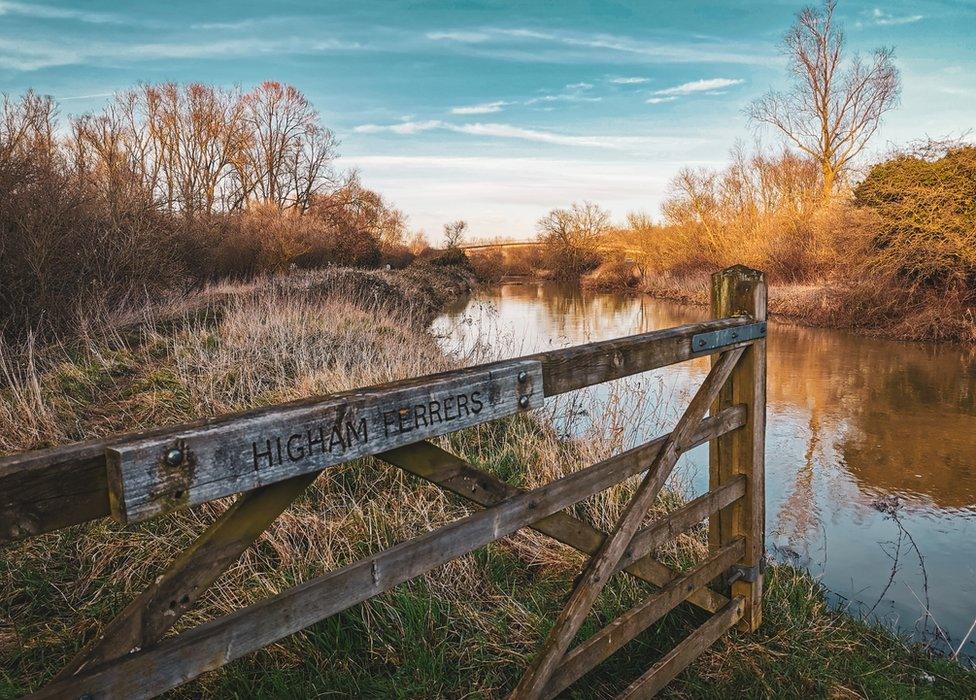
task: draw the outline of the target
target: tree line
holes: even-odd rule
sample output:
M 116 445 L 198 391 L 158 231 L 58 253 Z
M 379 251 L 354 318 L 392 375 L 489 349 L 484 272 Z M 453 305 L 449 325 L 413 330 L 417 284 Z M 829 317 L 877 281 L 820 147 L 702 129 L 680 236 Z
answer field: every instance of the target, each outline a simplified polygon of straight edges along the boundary
M 83 325 L 101 309 L 110 313 L 164 293 L 190 289 L 212 279 L 243 277 L 325 265 L 401 266 L 428 246 L 422 232 L 409 233 L 406 215 L 376 192 L 364 187 L 355 171 L 341 172 L 336 166 L 338 142 L 313 105 L 297 88 L 269 80 L 250 90 L 220 88 L 199 83 L 143 85 L 117 94 L 103 110 L 63 120 L 53 99 L 30 91 L 18 99 L 5 95 L 0 102 L 0 329 L 6 337 L 22 337 L 25 332 L 56 333 Z

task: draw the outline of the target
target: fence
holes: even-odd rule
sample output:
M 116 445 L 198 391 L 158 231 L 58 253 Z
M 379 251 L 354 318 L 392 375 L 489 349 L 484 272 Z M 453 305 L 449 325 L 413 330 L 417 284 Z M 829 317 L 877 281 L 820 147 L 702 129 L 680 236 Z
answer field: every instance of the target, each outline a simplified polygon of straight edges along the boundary
M 207 530 L 34 697 L 153 697 L 527 526 L 591 556 L 540 651 L 511 695 L 516 698 L 552 697 L 568 687 L 685 600 L 709 612 L 711 617 L 623 691 L 624 698 L 652 696 L 732 626 L 753 631 L 761 622 L 764 495 L 766 289 L 762 274 L 738 265 L 713 275 L 713 320 L 504 361 L 152 431 L 10 456 L 0 460 L 0 541 L 11 541 L 109 515 L 130 523 L 233 494 L 242 494 Z M 313 481 L 323 468 L 369 454 L 481 506 L 483 510 L 165 640 L 164 635 L 205 591 Z M 544 398 L 705 355 L 712 356 L 711 370 L 670 433 L 533 490 L 521 491 L 429 442 L 430 438 L 541 406 Z M 647 526 L 642 521 L 683 451 L 710 442 L 710 491 Z M 568 647 L 606 582 L 621 571 L 657 586 L 657 591 L 571 651 Z M 566 513 L 565 508 L 642 472 L 643 478 L 612 532 L 605 534 Z M 676 571 L 653 558 L 657 546 L 709 518 L 709 557 L 688 571 Z

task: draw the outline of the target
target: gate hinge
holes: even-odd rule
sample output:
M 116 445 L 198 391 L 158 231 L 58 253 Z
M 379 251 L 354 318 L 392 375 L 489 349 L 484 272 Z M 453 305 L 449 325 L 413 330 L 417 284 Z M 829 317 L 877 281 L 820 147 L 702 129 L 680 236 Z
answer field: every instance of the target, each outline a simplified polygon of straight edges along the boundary
M 730 567 L 727 582 L 730 585 L 738 580 L 742 580 L 746 582 L 755 583 L 765 570 L 765 557 L 763 557 L 757 565 L 751 566 L 746 566 L 739 564 L 734 565 Z

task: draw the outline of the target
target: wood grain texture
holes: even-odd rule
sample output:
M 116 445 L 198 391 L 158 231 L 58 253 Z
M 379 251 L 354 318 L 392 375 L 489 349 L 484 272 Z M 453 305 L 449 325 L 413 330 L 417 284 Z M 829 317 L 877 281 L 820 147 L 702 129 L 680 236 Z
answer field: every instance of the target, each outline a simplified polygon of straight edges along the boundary
M 337 613 L 460 556 L 536 522 L 640 472 L 653 462 L 666 442 L 667 435 L 535 489 L 506 498 L 495 505 L 302 584 L 246 608 L 224 616 L 145 649 L 41 689 L 34 697 L 41 698 L 77 697 L 88 694 L 92 697 L 147 698 L 161 693 Z M 702 426 L 688 441 L 704 442 L 715 437 L 724 426 L 714 421 Z
M 655 664 L 644 674 L 629 686 L 618 696 L 618 700 L 641 700 L 653 697 L 693 661 L 738 622 L 745 612 L 745 600 L 741 597 L 736 597 L 721 610 L 704 623 Z
M 146 438 L 114 444 L 107 449 L 108 481 L 113 514 L 124 522 L 137 521 L 273 483 L 344 462 L 507 416 L 543 405 L 541 362 L 534 360 L 516 360 L 486 369 L 464 370 L 414 386 L 398 386 L 344 393 L 311 405 L 267 411 L 247 418 L 228 417 L 172 436 Z M 179 458 L 172 463 L 167 458 L 171 453 Z
M 691 436 L 697 431 L 704 416 L 744 352 L 744 347 L 725 351 L 710 371 L 655 457 L 643 480 L 628 503 L 615 528 L 590 560 L 579 578 L 564 608 L 557 618 L 542 647 L 511 696 L 520 700 L 534 700 L 542 695 L 549 680 L 589 612 L 596 599 L 614 573 L 651 505 L 664 485 L 680 455 L 688 446 Z
M 202 428 L 229 417 L 221 417 L 52 448 L 0 457 L 0 544 L 110 515 L 105 452 L 111 445 L 148 438 L 173 438 L 192 429 Z M 698 333 L 744 325 L 750 322 L 748 318 L 728 318 L 683 326 L 527 356 L 542 363 L 545 396 L 550 396 L 683 361 L 696 356 L 691 347 L 691 337 Z M 236 414 L 232 418 L 245 419 L 280 410 L 312 406 L 328 398 L 319 396 Z M 372 388 L 415 386 L 453 373 L 448 372 L 435 375 L 381 385 Z M 480 367 L 489 368 L 501 363 L 491 363 Z
M 734 316 L 729 318 L 679 326 L 616 339 L 606 340 L 540 354 L 535 356 L 543 362 L 545 396 L 550 396 L 681 362 L 707 353 L 694 352 L 691 343 L 692 337 L 700 333 L 746 325 L 750 320 Z M 721 350 L 745 346 L 747 342 L 726 347 Z
M 736 502 L 744 496 L 746 489 L 746 479 L 742 477 L 732 479 L 720 486 L 692 500 L 663 517 L 641 528 L 634 536 L 619 562 L 616 571 L 623 569 L 679 534 L 686 532 L 707 517 Z
M 458 457 L 430 443 L 421 443 L 379 455 L 381 459 L 481 506 L 490 506 L 524 491 L 473 467 Z M 661 543 L 689 529 L 712 513 L 742 497 L 745 490 L 745 478 L 728 483 L 719 489 L 697 498 L 640 531 L 622 559 L 621 568 L 634 576 L 657 586 L 668 585 L 679 573 L 654 559 L 650 554 Z M 586 554 L 595 554 L 605 538 L 605 533 L 563 511 L 532 523 L 530 527 Z M 694 591 L 688 600 L 709 612 L 714 612 L 728 602 L 728 598 L 706 588 Z M 702 431 L 734 429 L 740 419 L 735 406 L 703 422 Z M 695 437 L 696 444 L 702 439 L 700 434 Z
M 743 430 L 717 439 L 710 448 L 709 477 L 710 489 L 741 475 L 747 476 L 747 492 L 745 498 L 724 510 L 710 521 L 709 542 L 711 549 L 717 549 L 740 535 L 746 538 L 746 551 L 741 565 L 749 567 L 761 567 L 765 550 L 765 463 L 764 459 L 766 408 L 766 339 L 751 344 L 715 402 L 712 410 L 717 412 L 728 406 L 744 404 L 748 412 L 747 424 Z M 712 313 L 719 317 L 745 314 L 760 322 L 766 321 L 766 285 L 763 273 L 741 266 L 735 266 L 714 274 L 712 280 Z M 740 625 L 743 630 L 754 630 L 761 624 L 763 579 L 760 571 L 755 581 L 738 580 L 732 586 L 732 596 L 743 596 L 746 602 L 746 612 Z
M 55 681 L 69 677 L 87 667 L 93 667 L 155 644 L 196 602 L 221 573 L 231 566 L 260 535 L 315 479 L 319 472 L 302 475 L 243 494 L 193 544 L 171 563 L 163 573 L 106 626 L 97 637 L 70 660 L 56 676 Z
M 744 551 L 744 540 L 740 538 L 712 555 L 689 571 L 677 577 L 659 591 L 621 615 L 567 654 L 553 675 L 544 693 L 544 697 L 553 698 L 614 653 L 620 649 L 686 599 L 741 558 Z

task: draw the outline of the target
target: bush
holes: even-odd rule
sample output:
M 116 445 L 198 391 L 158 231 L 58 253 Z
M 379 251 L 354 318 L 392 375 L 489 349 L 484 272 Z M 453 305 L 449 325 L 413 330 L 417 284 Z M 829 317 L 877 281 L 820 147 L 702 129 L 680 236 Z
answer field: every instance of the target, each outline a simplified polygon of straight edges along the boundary
M 490 283 L 498 283 L 505 275 L 505 257 L 501 250 L 490 250 L 486 252 L 478 252 L 469 256 L 472 267 L 478 279 L 483 282 Z
M 471 262 L 463 249 L 455 247 L 440 251 L 430 251 L 430 256 L 426 258 L 426 262 L 432 265 L 442 267 L 458 267 L 468 269 L 472 268 Z
M 872 264 L 883 272 L 931 287 L 969 289 L 976 287 L 976 145 L 948 145 L 931 142 L 914 147 L 872 167 L 867 176 L 854 190 L 854 205 L 869 209 L 875 216 L 875 231 L 872 241 L 873 255 Z
M 721 171 L 685 168 L 671 181 L 668 196 L 662 205 L 665 222 L 663 226 L 654 225 L 646 216 L 632 217 L 631 229 L 646 232 L 644 239 L 636 241 L 636 247 L 644 250 L 647 268 L 684 275 L 712 270 L 738 263 L 764 269 L 774 281 L 803 281 L 824 272 L 826 256 L 832 247 L 828 227 L 822 226 L 824 205 L 820 196 L 820 176 L 815 162 L 787 150 L 772 154 L 760 152 L 750 155 L 738 148 L 732 152 L 732 163 Z
M 402 243 L 406 217 L 377 194 L 363 187 L 353 172 L 334 185 L 332 132 L 318 126 L 315 110 L 297 90 L 269 82 L 243 96 L 198 85 L 149 86 L 122 94 L 104 113 L 85 115 L 60 128 L 53 100 L 29 92 L 17 101 L 0 94 L 0 336 L 17 341 L 31 331 L 48 336 L 75 333 L 108 313 L 124 311 L 150 298 L 221 278 L 241 279 L 298 268 L 405 266 L 414 258 Z M 231 139 L 243 129 L 236 107 L 242 107 L 251 116 L 284 110 L 303 124 L 299 141 L 258 134 L 276 144 L 285 142 L 286 152 L 275 152 L 275 171 L 248 176 L 251 160 L 218 151 L 232 141 L 253 144 L 253 138 Z M 179 140 L 166 130 L 183 129 L 211 141 L 196 146 L 214 161 L 180 160 L 188 154 L 167 151 Z M 220 170 L 217 163 L 233 163 L 233 173 Z M 145 109 L 159 98 L 160 110 Z
M 113 202 L 68 171 L 55 159 L 34 158 L 10 154 L 0 164 L 0 319 L 0 333 L 9 340 L 18 340 L 30 331 L 43 336 L 77 332 L 100 317 L 187 283 L 184 248 L 186 237 L 170 218 L 157 212 L 148 201 L 130 196 Z
M 587 287 L 601 289 L 616 290 L 636 287 L 642 278 L 640 271 L 636 263 L 628 261 L 621 256 L 613 256 L 587 275 L 583 281 Z
M 389 245 L 381 246 L 380 268 L 388 266 L 393 269 L 403 269 L 410 265 L 417 256 L 405 244 L 393 244 Z

